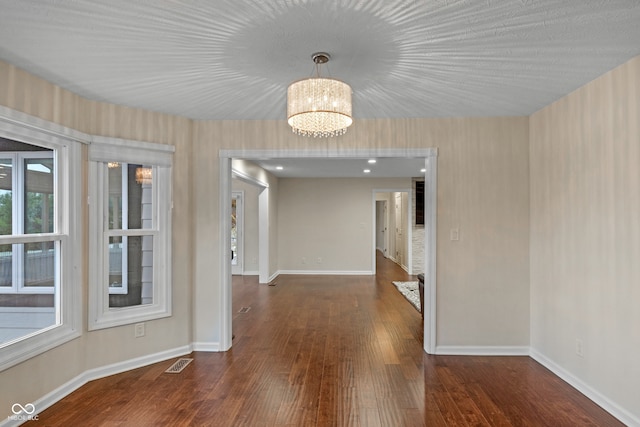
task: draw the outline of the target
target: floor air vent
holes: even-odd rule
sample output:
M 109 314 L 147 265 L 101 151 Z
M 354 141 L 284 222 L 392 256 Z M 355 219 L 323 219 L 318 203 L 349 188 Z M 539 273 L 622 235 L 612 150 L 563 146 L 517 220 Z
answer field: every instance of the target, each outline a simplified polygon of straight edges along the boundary
M 243 307 L 237 312 L 240 313 L 246 313 L 252 308 L 250 307 Z
M 180 358 L 170 367 L 164 372 L 168 373 L 179 373 L 194 359 L 190 358 Z

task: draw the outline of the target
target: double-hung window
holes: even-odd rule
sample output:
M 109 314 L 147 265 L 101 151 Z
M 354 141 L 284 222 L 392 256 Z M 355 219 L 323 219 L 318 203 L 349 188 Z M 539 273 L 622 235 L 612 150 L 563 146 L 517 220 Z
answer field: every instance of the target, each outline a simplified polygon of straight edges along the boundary
M 96 138 L 89 149 L 90 247 L 89 330 L 98 329 L 169 316 L 171 312 L 171 181 L 172 146 L 134 141 L 127 141 L 105 138 Z
M 80 205 L 81 147 L 84 136 L 62 127 L 6 108 L 0 108 L 0 371 L 80 335 L 79 321 L 81 310 L 81 268 L 78 248 L 82 241 L 81 228 L 78 224 L 80 217 Z

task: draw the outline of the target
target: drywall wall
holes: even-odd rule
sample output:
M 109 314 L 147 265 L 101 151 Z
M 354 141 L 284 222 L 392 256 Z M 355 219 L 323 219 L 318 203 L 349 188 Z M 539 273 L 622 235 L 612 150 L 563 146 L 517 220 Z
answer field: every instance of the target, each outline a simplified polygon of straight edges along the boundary
M 444 350 L 465 347 L 527 351 L 529 342 L 529 236 L 528 117 L 501 117 L 495 118 L 411 119 L 358 119 L 344 137 L 321 140 L 301 137 L 292 133 L 284 120 L 272 121 L 194 121 L 194 194 L 219 187 L 218 150 L 276 150 L 294 153 L 301 150 L 312 150 L 330 153 L 356 153 L 361 150 L 392 148 L 396 150 L 431 147 L 438 147 L 438 214 L 437 271 L 438 279 L 437 346 Z M 218 222 L 217 200 L 197 198 L 193 201 L 197 229 L 204 227 L 208 233 L 196 233 L 194 238 L 196 301 L 205 300 L 208 307 L 220 305 L 219 294 L 210 279 L 219 277 L 219 269 L 215 262 L 219 249 L 215 244 L 217 233 L 213 229 Z M 202 329 L 215 327 L 218 318 L 212 311 L 199 310 L 194 318 L 196 335 Z M 449 241 L 451 228 L 458 228 L 460 237 L 459 241 Z M 216 341 L 217 335 L 208 333 L 203 339 Z M 278 265 L 288 262 L 281 259 Z
M 531 197 L 531 345 L 538 358 L 544 358 L 589 389 L 635 417 L 635 425 L 640 424 L 640 396 L 636 390 L 640 380 L 640 366 L 637 361 L 640 350 L 640 262 L 640 134 L 640 56 L 630 61 L 531 116 L 530 122 Z
M 372 178 L 330 179 L 281 179 L 279 181 L 278 214 L 278 252 L 280 261 L 279 268 L 281 272 L 307 272 L 355 274 L 373 274 L 372 255 L 374 250 L 373 241 L 373 229 L 374 189 L 395 188 L 409 188 L 410 178 L 378 179 Z

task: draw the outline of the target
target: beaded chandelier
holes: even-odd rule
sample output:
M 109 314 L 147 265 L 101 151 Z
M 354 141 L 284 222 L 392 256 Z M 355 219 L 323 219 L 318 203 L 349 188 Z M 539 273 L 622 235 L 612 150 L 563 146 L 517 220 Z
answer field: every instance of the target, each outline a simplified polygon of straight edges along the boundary
M 287 108 L 288 123 L 294 133 L 305 136 L 320 137 L 332 137 L 344 134 L 353 121 L 352 116 L 351 89 L 349 85 L 336 79 L 320 77 L 319 66 L 329 61 L 330 57 L 328 53 L 316 53 L 311 56 L 316 66 L 316 76 L 294 82 L 288 87 Z

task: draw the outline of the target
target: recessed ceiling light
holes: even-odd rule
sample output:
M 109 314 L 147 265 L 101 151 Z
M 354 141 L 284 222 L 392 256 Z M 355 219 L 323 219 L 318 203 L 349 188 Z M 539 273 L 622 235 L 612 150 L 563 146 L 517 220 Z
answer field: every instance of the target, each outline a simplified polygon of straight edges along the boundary
M 378 161 L 375 159 L 369 159 L 368 162 L 370 164 L 374 164 Z
M 283 170 L 283 166 L 276 166 L 276 169 L 279 170 Z
M 365 173 L 369 173 L 372 171 L 369 169 L 364 169 L 363 172 Z
M 425 173 L 426 171 L 425 167 L 424 169 L 423 167 L 420 171 L 420 172 Z

